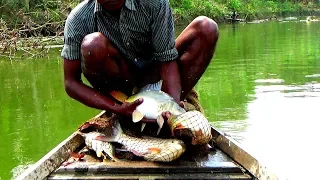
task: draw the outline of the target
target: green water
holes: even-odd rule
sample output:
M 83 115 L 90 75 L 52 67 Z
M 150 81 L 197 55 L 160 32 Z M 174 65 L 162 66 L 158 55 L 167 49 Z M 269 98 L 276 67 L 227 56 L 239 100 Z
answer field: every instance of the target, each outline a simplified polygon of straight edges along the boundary
M 309 176 L 317 180 L 316 171 L 317 163 L 320 159 L 316 156 L 320 150 L 318 140 L 320 133 L 317 128 L 319 123 L 320 87 L 320 22 L 286 22 L 282 23 L 274 21 L 258 24 L 220 25 L 220 37 L 215 57 L 197 86 L 202 103 L 206 111 L 206 115 L 213 125 L 222 130 L 242 144 L 245 149 L 256 156 L 263 162 L 275 171 L 286 176 L 291 179 L 304 179 Z M 0 179 L 9 179 L 26 165 L 34 163 L 69 135 L 84 121 L 98 113 L 99 110 L 90 109 L 69 98 L 64 91 L 62 77 L 62 63 L 58 49 L 50 52 L 50 59 L 45 58 L 41 59 L 11 61 L 7 59 L 0 59 L 0 135 L 1 139 L 0 150 Z

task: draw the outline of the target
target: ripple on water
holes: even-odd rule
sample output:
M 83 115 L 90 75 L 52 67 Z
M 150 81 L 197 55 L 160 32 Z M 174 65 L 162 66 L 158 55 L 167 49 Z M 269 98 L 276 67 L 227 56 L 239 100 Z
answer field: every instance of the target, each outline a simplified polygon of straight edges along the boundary
M 316 78 L 320 77 L 320 74 L 313 74 L 311 75 L 307 75 L 304 77 L 309 78 Z
M 258 79 L 253 82 L 258 83 L 265 83 L 278 84 L 283 83 L 286 81 L 282 79 Z

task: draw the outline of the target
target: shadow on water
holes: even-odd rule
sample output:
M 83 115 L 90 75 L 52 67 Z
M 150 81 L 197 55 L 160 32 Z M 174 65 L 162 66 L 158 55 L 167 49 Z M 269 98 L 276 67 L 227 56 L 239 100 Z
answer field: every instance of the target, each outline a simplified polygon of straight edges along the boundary
M 318 167 L 312 162 L 317 162 L 312 155 L 320 150 L 314 147 L 315 141 L 319 135 L 316 124 L 319 116 L 318 112 L 320 87 L 320 53 L 319 43 L 320 23 L 310 23 L 296 22 L 280 23 L 271 21 L 266 23 L 256 24 L 231 24 L 219 25 L 220 37 L 214 59 L 196 87 L 200 94 L 200 100 L 212 124 L 240 142 L 250 152 L 259 157 L 269 165 L 295 179 L 303 177 L 299 172 L 312 172 L 312 167 Z M 0 146 L 1 170 L 0 179 L 9 179 L 12 175 L 12 170 L 17 173 L 21 167 L 35 162 L 76 129 L 81 123 L 99 112 L 99 111 L 88 108 L 69 98 L 64 91 L 62 79 L 62 62 L 58 51 L 53 51 L 50 60 L 46 59 L 23 60 L 11 62 L 5 59 L 0 59 L 0 86 L 2 90 L 0 98 L 0 135 L 2 142 Z M 297 166 L 297 164 L 308 164 L 310 168 Z M 304 149 L 307 144 L 313 148 Z M 181 27 L 177 27 L 177 32 L 182 31 Z M 297 158 L 300 153 L 304 157 Z

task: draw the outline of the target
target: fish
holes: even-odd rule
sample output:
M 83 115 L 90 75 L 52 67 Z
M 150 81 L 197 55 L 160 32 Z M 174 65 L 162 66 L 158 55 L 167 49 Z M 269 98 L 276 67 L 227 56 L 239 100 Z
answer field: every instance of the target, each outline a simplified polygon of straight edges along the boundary
M 194 145 L 204 145 L 209 143 L 212 138 L 211 130 L 211 126 L 206 117 L 200 112 L 196 110 L 192 110 L 177 116 L 178 115 L 171 115 L 169 116 L 167 121 L 170 129 L 171 129 L 172 136 L 174 136 L 179 139 L 181 135 L 189 136 L 191 139 L 191 144 Z M 183 131 L 188 133 L 178 133 Z
M 85 133 L 81 133 L 79 132 L 80 135 L 84 137 L 86 146 L 90 149 L 95 151 L 98 158 L 99 157 L 100 158 L 102 155 L 103 157 L 104 162 L 107 158 L 111 160 L 112 161 L 117 162 L 121 161 L 119 159 L 115 157 L 115 149 L 113 145 L 109 142 L 102 141 L 95 139 L 98 137 L 105 136 L 104 134 L 99 132 L 93 131 L 94 132 Z
M 112 131 L 110 134 L 97 136 L 96 135 L 94 139 L 99 141 L 113 143 L 111 142 L 115 142 L 120 144 L 127 150 L 131 152 L 135 155 L 142 158 L 147 161 L 160 162 L 170 162 L 177 159 L 185 152 L 186 148 L 185 144 L 182 140 L 174 139 L 164 139 L 153 137 L 144 136 L 142 137 L 133 137 L 128 135 L 124 133 L 118 121 L 115 121 L 112 127 Z
M 164 123 L 164 119 L 162 115 L 163 112 L 169 112 L 173 115 L 177 116 L 186 112 L 186 110 L 179 105 L 170 95 L 162 91 L 161 90 L 162 84 L 162 80 L 161 80 L 154 84 L 149 84 L 140 89 L 137 93 L 129 97 L 119 91 L 113 91 L 109 94 L 119 101 L 124 102 L 133 102 L 139 99 L 139 98 L 143 98 L 143 102 L 133 111 L 132 116 L 132 120 L 135 124 L 140 121 L 144 118 L 151 119 L 156 119 L 159 127 L 157 131 L 157 136 L 162 128 Z M 146 124 L 142 122 L 141 133 L 146 125 Z

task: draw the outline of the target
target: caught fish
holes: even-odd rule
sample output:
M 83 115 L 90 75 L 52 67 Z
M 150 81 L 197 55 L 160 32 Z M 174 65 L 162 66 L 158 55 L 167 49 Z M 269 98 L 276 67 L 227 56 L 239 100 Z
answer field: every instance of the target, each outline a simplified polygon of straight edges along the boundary
M 168 119 L 168 123 L 172 133 L 175 137 L 179 138 L 181 134 L 188 136 L 192 139 L 191 144 L 196 145 L 203 145 L 208 143 L 212 138 L 211 130 L 211 126 L 208 121 L 202 113 L 198 111 L 194 110 L 193 111 L 189 111 L 180 115 L 176 116 L 177 115 L 171 115 Z M 184 133 L 180 133 L 178 132 L 183 132 L 184 130 Z
M 138 93 L 133 95 L 129 97 L 118 91 L 114 91 L 110 93 L 113 97 L 122 102 L 134 102 L 140 98 L 144 99 L 143 103 L 136 107 L 132 115 L 133 122 L 138 122 L 144 118 L 151 119 L 156 119 L 159 126 L 157 133 L 158 134 L 163 126 L 164 120 L 162 113 L 169 111 L 173 115 L 177 116 L 186 112 L 186 110 L 179 106 L 171 96 L 161 90 L 162 84 L 162 79 L 158 83 L 152 84 L 147 85 L 141 89 Z M 142 132 L 146 124 L 144 122 L 141 129 Z
M 96 153 L 97 157 L 99 157 L 103 156 L 105 161 L 108 158 L 112 160 L 113 161 L 121 161 L 115 157 L 115 149 L 113 145 L 109 142 L 102 141 L 95 139 L 98 137 L 106 136 L 104 134 L 97 132 L 90 132 L 88 133 L 80 133 L 85 139 L 85 143 L 87 147 L 88 148 L 94 150 Z
M 168 162 L 175 160 L 181 156 L 185 151 L 185 145 L 183 141 L 176 139 L 163 139 L 151 137 L 141 137 L 143 138 L 132 137 L 123 133 L 120 123 L 117 120 L 112 128 L 112 133 L 107 135 L 95 136 L 95 140 L 106 142 L 115 142 L 119 143 L 123 145 L 125 149 L 131 152 L 137 156 L 141 157 L 147 161 Z

